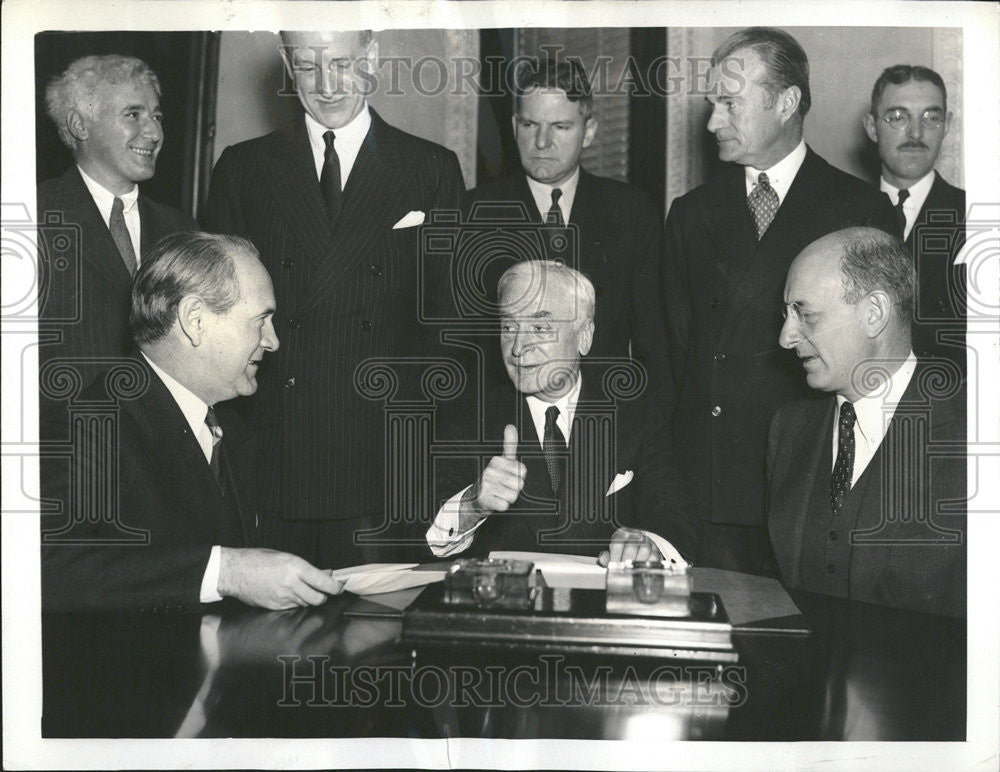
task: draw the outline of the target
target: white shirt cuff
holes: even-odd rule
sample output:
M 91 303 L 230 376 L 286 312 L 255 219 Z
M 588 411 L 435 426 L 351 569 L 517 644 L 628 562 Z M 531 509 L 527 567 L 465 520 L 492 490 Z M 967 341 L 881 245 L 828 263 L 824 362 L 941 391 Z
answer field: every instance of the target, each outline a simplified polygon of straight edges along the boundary
M 450 498 L 440 509 L 426 534 L 426 540 L 433 554 L 438 557 L 445 557 L 465 551 L 471 546 L 475 532 L 486 518 L 479 521 L 475 526 L 464 533 L 460 533 L 460 507 L 462 498 L 472 486 L 470 485 Z
M 201 584 L 200 595 L 200 603 L 211 603 L 221 601 L 222 597 L 218 592 L 218 585 L 221 562 L 221 547 L 218 545 L 212 547 L 210 555 Z

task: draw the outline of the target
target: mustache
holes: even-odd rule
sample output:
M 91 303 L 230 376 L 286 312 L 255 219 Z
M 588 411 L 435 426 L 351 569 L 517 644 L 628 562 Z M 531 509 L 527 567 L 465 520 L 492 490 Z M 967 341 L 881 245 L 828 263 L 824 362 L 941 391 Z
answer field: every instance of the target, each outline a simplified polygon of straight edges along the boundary
M 899 149 L 908 149 L 929 150 L 927 145 L 919 141 L 908 141 L 899 145 Z

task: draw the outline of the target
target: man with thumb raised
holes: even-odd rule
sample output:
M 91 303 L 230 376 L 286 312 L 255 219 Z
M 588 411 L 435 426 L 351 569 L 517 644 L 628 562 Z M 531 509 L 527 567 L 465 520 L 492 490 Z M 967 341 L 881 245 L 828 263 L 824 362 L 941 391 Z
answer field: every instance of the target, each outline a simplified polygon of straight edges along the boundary
M 514 264 L 500 279 L 498 288 L 502 358 L 513 389 L 504 384 L 487 389 L 478 408 L 479 421 L 474 430 L 467 426 L 438 464 L 438 500 L 447 498 L 427 533 L 427 542 L 435 556 L 484 556 L 494 549 L 601 555 L 602 562 L 659 558 L 682 562 L 694 546 L 694 528 L 669 456 L 665 428 L 652 418 L 642 368 L 628 359 L 599 362 L 601 377 L 585 377 L 581 360 L 589 353 L 594 333 L 595 291 L 590 281 L 579 272 L 553 261 L 525 261 Z

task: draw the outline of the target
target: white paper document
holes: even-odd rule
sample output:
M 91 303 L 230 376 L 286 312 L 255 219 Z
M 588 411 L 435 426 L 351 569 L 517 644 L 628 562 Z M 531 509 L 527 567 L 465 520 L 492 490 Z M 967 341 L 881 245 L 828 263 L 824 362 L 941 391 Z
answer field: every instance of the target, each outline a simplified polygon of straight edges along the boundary
M 489 554 L 490 559 L 515 560 L 523 560 L 531 562 L 541 571 L 547 585 L 556 588 L 596 589 L 606 589 L 606 569 L 598 564 L 596 557 L 562 554 L 510 551 L 494 551 Z
M 345 581 L 344 591 L 360 595 L 368 595 L 391 592 L 422 586 L 443 580 L 446 572 L 443 568 L 439 570 L 424 568 L 415 563 L 385 563 L 383 564 L 370 564 L 333 570 L 329 572 L 332 578 Z

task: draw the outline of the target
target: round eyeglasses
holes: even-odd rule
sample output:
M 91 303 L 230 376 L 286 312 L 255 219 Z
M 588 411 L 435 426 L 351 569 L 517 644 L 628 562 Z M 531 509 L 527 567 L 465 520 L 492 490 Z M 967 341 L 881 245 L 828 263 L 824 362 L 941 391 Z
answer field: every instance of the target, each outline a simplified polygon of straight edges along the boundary
M 902 108 L 895 108 L 887 112 L 882 119 L 892 130 L 901 131 L 908 129 L 913 117 L 909 110 Z M 939 108 L 929 108 L 919 115 L 920 123 L 924 129 L 935 130 L 939 129 L 943 126 L 945 119 L 945 112 Z

